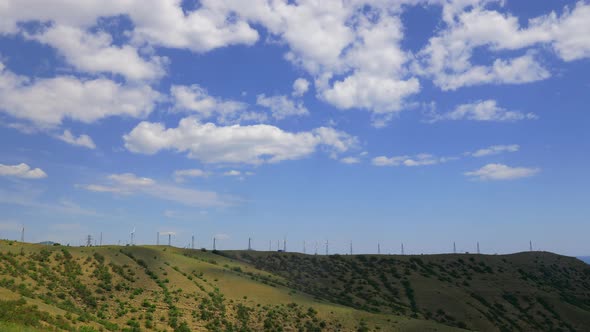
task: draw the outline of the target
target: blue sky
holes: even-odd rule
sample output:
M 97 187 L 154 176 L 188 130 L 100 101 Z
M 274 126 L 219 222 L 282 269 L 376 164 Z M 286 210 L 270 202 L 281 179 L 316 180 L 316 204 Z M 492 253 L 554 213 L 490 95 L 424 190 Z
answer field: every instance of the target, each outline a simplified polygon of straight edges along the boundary
M 313 252 L 329 241 L 331 252 L 347 253 L 351 240 L 355 252 L 376 252 L 378 242 L 385 253 L 399 253 L 402 241 L 408 253 L 449 252 L 455 240 L 459 251 L 474 251 L 478 241 L 483 253 L 504 253 L 526 250 L 530 239 L 536 248 L 571 255 L 589 254 L 590 208 L 589 145 L 590 3 L 583 1 L 368 1 L 169 1 L 62 1 L 10 0 L 0 11 L 0 238 L 18 239 L 24 225 L 28 242 L 50 240 L 79 246 L 88 234 L 98 238 L 102 231 L 104 243 L 128 243 L 135 227 L 137 243 L 156 243 L 156 232 L 172 235 L 174 245 L 186 247 L 194 233 L 198 247 L 210 247 L 215 236 L 220 249 L 242 249 L 250 236 L 255 249 L 265 250 L 286 238 L 288 250 Z

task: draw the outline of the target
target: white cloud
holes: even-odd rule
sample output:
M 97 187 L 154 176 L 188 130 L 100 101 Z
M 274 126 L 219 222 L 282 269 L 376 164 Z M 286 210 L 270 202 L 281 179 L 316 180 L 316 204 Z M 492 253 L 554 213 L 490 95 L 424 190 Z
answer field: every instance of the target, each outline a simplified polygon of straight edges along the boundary
M 24 163 L 21 163 L 17 165 L 8 165 L 0 164 L 0 176 L 14 177 L 26 179 L 38 179 L 45 178 L 48 176 L 42 169 L 38 168 L 33 169 L 28 165 Z
M 148 43 L 155 46 L 189 49 L 196 52 L 204 52 L 217 48 L 235 44 L 243 44 L 250 45 L 258 40 L 258 33 L 242 20 L 236 11 L 219 11 L 205 1 L 201 7 L 196 10 L 184 13 L 178 1 L 138 0 L 123 1 L 117 0 L 92 0 L 80 1 L 58 0 L 49 2 L 41 0 L 6 0 L 0 8 L 0 33 L 14 33 L 18 31 L 17 22 L 35 21 L 52 22 L 56 24 L 82 28 L 88 28 L 94 26 L 99 17 L 129 16 L 134 26 L 130 33 L 134 45 Z
M 542 45 L 550 45 L 564 61 L 570 61 L 590 57 L 590 27 L 587 23 L 590 19 L 590 3 L 579 1 L 572 10 L 566 6 L 561 18 L 554 13 L 530 19 L 526 28 L 521 26 L 518 17 L 493 10 L 486 10 L 484 5 L 490 1 L 444 2 L 443 16 L 448 26 L 430 39 L 428 45 L 418 53 L 421 64 L 414 68 L 416 72 L 432 77 L 435 83 L 444 90 L 452 90 L 465 86 L 490 83 L 502 84 L 506 83 L 513 84 L 532 82 L 549 78 L 550 72 L 543 67 L 529 50 Z M 495 59 L 492 65 L 476 65 L 472 63 L 472 54 L 478 48 L 485 48 Z M 525 50 L 525 55 L 510 59 L 501 59 L 494 54 L 506 50 Z
M 344 152 L 356 146 L 357 139 L 345 133 L 331 128 L 321 127 L 308 132 L 290 133 L 272 125 L 226 126 L 218 126 L 212 123 L 203 124 L 196 119 L 188 117 L 181 120 L 177 128 L 166 128 L 160 123 L 141 122 L 128 134 L 124 136 L 126 148 L 132 152 L 148 154 L 154 154 L 161 150 L 169 149 L 188 153 L 188 157 L 207 163 L 242 163 L 251 164 L 274 163 L 285 160 L 301 159 L 312 154 L 318 147 L 322 146 L 336 153 Z
M 473 156 L 474 157 L 481 157 L 485 156 L 494 155 L 506 152 L 516 152 L 519 150 L 520 146 L 516 144 L 511 144 L 513 145 L 496 145 L 492 146 L 482 149 L 480 149 L 472 153 L 469 154 Z
M 511 180 L 521 178 L 529 177 L 537 174 L 541 171 L 539 168 L 511 167 L 506 165 L 500 164 L 488 164 L 477 170 L 469 172 L 464 173 L 466 176 L 483 181 L 488 180 Z
M 260 122 L 266 120 L 266 115 L 262 113 L 252 112 L 247 112 L 248 105 L 246 103 L 218 98 L 209 95 L 207 90 L 196 84 L 191 86 L 173 85 L 171 88 L 171 92 L 174 103 L 172 110 L 174 112 L 189 112 L 197 116 L 202 119 L 206 119 L 216 117 L 217 121 L 224 124 L 233 123 L 239 123 L 245 121 L 249 121 Z
M 309 89 L 310 82 L 303 78 L 299 78 L 294 81 L 293 86 L 293 90 L 292 95 L 296 97 L 300 97 L 304 95 Z
M 78 187 L 90 191 L 97 192 L 132 195 L 133 194 L 142 194 L 165 200 L 172 201 L 186 205 L 203 207 L 212 206 L 226 206 L 232 204 L 235 200 L 230 197 L 224 197 L 214 192 L 197 190 L 180 187 L 163 183 L 159 183 L 151 178 L 139 177 L 131 173 L 126 173 L 122 174 L 112 174 L 107 177 L 108 184 L 100 184 L 78 185 Z
M 403 99 L 408 96 L 417 93 L 420 89 L 420 85 L 418 80 L 414 78 L 407 80 L 392 79 L 386 76 L 374 75 L 361 72 L 348 76 L 342 81 L 336 81 L 332 87 L 321 92 L 324 99 L 338 108 L 343 109 L 359 108 L 370 110 L 377 113 L 385 113 L 398 111 L 401 109 Z
M 263 94 L 257 96 L 257 104 L 261 106 L 269 108 L 273 117 L 274 118 L 280 120 L 290 116 L 299 116 L 308 115 L 309 111 L 305 107 L 302 102 L 296 102 L 290 99 L 289 97 L 282 95 L 267 97 Z
M 243 174 L 239 171 L 235 170 L 231 170 L 224 172 L 223 176 L 240 176 Z
M 174 172 L 174 177 L 176 182 L 184 182 L 186 178 L 203 177 L 208 177 L 209 173 L 200 169 L 186 169 L 184 170 L 178 170 Z
M 432 113 L 431 116 L 430 122 L 434 122 L 444 120 L 462 120 L 485 121 L 508 122 L 512 122 L 520 120 L 526 120 L 537 119 L 537 116 L 533 113 L 524 113 L 517 111 L 510 111 L 498 106 L 496 100 L 485 100 L 472 103 L 463 104 L 458 106 L 452 111 L 444 114 Z
M 372 164 L 376 166 L 405 166 L 409 167 L 433 165 L 443 163 L 457 158 L 453 157 L 437 157 L 433 155 L 424 153 L 422 154 L 418 154 L 414 156 L 408 156 L 408 155 L 388 157 L 384 156 L 379 156 L 372 159 Z
M 536 19 L 532 21 L 536 28 L 543 31 L 551 36 L 552 46 L 559 56 L 566 61 L 571 61 L 590 57 L 590 26 L 588 23 L 590 20 L 590 4 L 586 1 L 578 1 L 573 9 L 565 7 L 564 12 L 560 18 L 553 12 L 545 16 Z
M 87 135 L 83 134 L 77 137 L 74 136 L 69 130 L 65 130 L 62 135 L 57 136 L 57 138 L 69 144 L 77 146 L 85 147 L 90 149 L 94 149 L 97 147 L 96 146 L 92 139 Z
M 159 93 L 144 85 L 123 85 L 107 79 L 102 78 L 91 80 L 84 80 L 69 76 L 60 76 L 53 78 L 32 80 L 13 74 L 0 66 L 0 110 L 18 119 L 28 121 L 41 128 L 50 128 L 59 126 L 64 119 L 68 119 L 85 123 L 91 123 L 110 116 L 126 116 L 139 118 L 147 116 L 153 109 L 155 102 L 160 98 Z
M 356 157 L 354 157 L 348 156 L 350 157 L 345 157 L 340 159 L 340 163 L 341 162 L 345 164 L 355 164 L 360 163 L 360 159 Z
M 41 33 L 30 36 L 40 42 L 50 45 L 55 48 L 65 57 L 66 61 L 81 71 L 92 73 L 108 72 L 122 75 L 131 80 L 151 80 L 159 78 L 165 74 L 163 66 L 166 62 L 166 58 L 156 57 L 146 60 L 140 56 L 137 49 L 129 45 L 119 46 L 114 46 L 111 36 L 104 32 L 91 33 L 75 27 L 60 25 L 54 25 Z

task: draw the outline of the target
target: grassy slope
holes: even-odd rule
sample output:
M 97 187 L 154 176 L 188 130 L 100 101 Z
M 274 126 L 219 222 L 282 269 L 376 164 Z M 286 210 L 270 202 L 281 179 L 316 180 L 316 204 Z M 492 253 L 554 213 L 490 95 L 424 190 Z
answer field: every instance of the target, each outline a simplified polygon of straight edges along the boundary
M 356 331 L 365 322 L 370 329 L 379 328 L 386 331 L 452 331 L 456 329 L 433 322 L 389 314 L 371 313 L 318 299 L 287 287 L 288 280 L 256 268 L 248 264 L 210 253 L 165 247 L 121 247 L 67 248 L 15 243 L 0 241 L 0 304 L 14 309 L 15 313 L 4 317 L 0 330 L 19 330 L 23 323 L 41 330 L 83 330 L 90 331 L 109 330 L 120 331 L 155 330 L 164 331 L 181 330 L 185 327 L 192 331 L 213 330 L 253 331 L 330 330 Z M 26 300 L 21 302 L 5 302 L 21 298 Z M 26 318 L 19 318 L 22 312 L 27 312 Z
M 576 259 L 543 252 L 523 253 L 508 255 L 462 255 L 392 256 L 383 255 L 329 256 L 313 256 L 290 253 L 235 251 L 224 254 L 280 276 L 288 280 L 287 286 L 312 294 L 323 299 L 372 312 L 412 315 L 419 318 L 430 318 L 446 324 L 484 331 L 586 331 L 590 325 L 590 267 Z

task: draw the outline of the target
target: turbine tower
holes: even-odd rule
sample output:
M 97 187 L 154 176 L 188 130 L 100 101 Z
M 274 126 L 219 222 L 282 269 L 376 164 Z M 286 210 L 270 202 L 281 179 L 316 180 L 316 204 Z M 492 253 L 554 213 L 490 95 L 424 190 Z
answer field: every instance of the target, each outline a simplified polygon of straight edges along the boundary
M 480 254 L 480 249 L 479 242 L 477 242 L 477 254 Z
M 529 241 L 529 249 L 532 253 L 533 250 L 532 241 Z M 23 234 L 24 232 L 24 227 L 23 229 Z
M 351 240 L 350 243 L 350 255 L 353 255 L 353 245 Z
M 135 226 L 130 234 L 130 245 L 133 246 L 134 244 L 134 240 L 135 230 L 136 232 Z
M 330 241 L 326 240 L 325 249 L 325 254 L 328 255 L 329 255 L 329 242 Z
M 402 242 L 401 244 L 401 255 L 405 255 L 404 249 L 404 245 Z
M 303 244 L 303 253 L 306 254 L 306 242 L 304 239 Z
M 191 249 L 195 249 L 195 238 L 194 233 L 191 238 Z
M 23 225 L 21 233 L 21 242 L 24 242 L 25 232 L 25 228 Z
M 379 241 L 377 246 L 378 252 L 378 254 L 381 254 L 380 245 Z
M 103 233 L 101 231 L 100 234 L 100 246 L 102 246 Z
M 251 251 L 252 249 L 251 243 L 251 239 L 249 236 L 248 241 L 248 250 Z
M 453 242 L 453 253 L 456 254 L 457 253 L 456 248 L 456 244 L 457 243 Z
M 217 250 L 216 249 L 216 239 L 214 236 L 213 241 L 213 251 Z
M 168 234 L 168 246 L 171 246 L 171 235 L 173 234 L 169 233 Z
M 160 232 L 157 232 L 157 244 L 159 247 L 160 241 Z

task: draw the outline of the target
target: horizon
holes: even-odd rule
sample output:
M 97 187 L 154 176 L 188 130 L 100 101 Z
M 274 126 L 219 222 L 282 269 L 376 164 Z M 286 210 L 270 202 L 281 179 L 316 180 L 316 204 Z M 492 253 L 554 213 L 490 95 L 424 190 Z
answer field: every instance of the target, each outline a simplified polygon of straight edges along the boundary
M 135 228 L 135 243 L 156 243 L 156 232 L 175 234 L 172 242 L 180 247 L 190 244 L 192 234 L 209 248 L 217 237 L 219 249 L 244 247 L 252 237 L 254 248 L 268 248 L 268 242 L 288 240 L 287 250 L 301 251 L 306 240 L 308 253 L 329 240 L 331 251 L 346 253 L 352 240 L 355 253 L 377 251 L 399 253 L 402 241 L 408 254 L 451 252 L 454 241 L 458 252 L 475 252 L 479 241 L 482 253 L 509 253 L 527 251 L 531 240 L 535 249 L 571 256 L 590 256 L 590 175 L 590 111 L 590 2 L 582 1 L 529 2 L 489 0 L 449 1 L 444 0 L 366 1 L 221 1 L 99 0 L 54 2 L 9 0 L 0 9 L 0 238 L 20 239 L 21 227 L 27 228 L 25 240 L 77 244 L 103 233 L 103 243 L 128 243 Z

